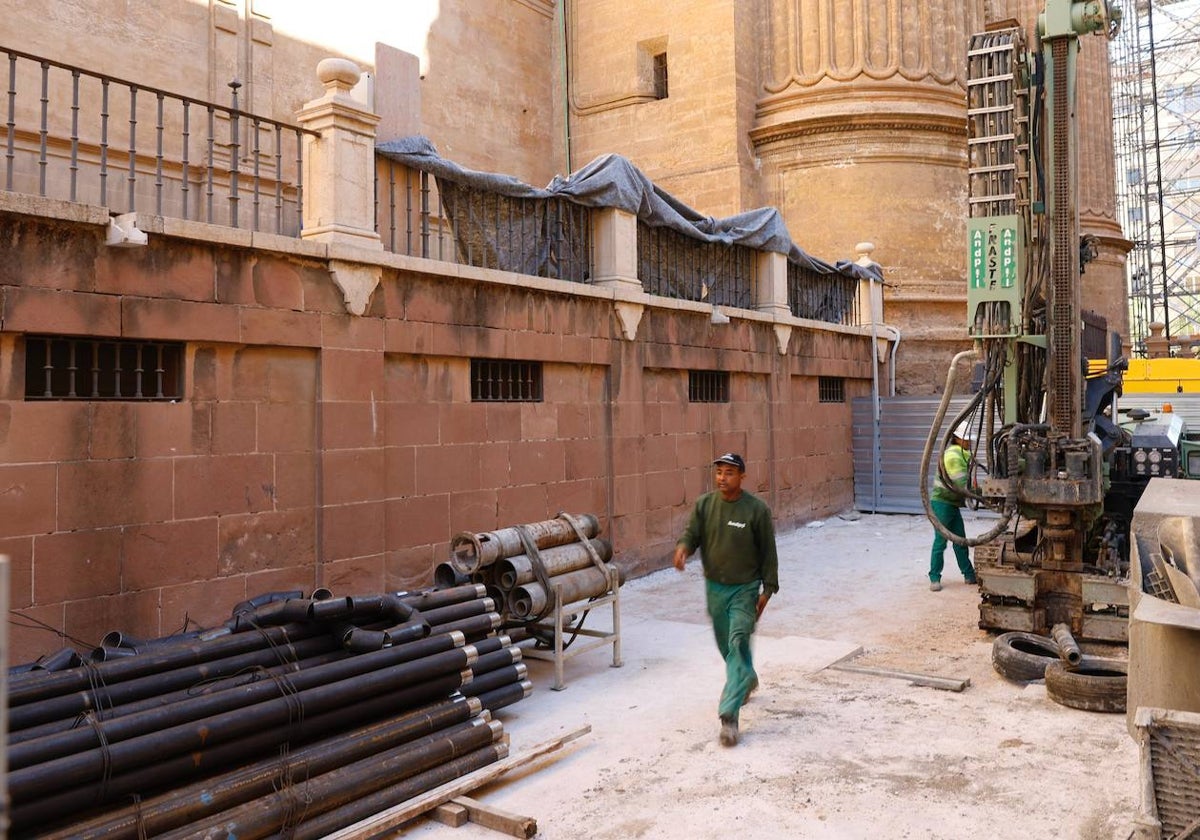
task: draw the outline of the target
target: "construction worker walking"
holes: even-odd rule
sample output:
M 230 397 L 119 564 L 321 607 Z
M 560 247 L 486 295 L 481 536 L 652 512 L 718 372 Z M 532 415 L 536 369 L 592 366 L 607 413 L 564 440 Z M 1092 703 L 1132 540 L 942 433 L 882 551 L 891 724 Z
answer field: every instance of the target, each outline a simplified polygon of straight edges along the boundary
M 744 459 L 738 453 L 726 453 L 713 461 L 716 490 L 698 498 L 683 535 L 678 539 L 673 560 L 675 568 L 683 572 L 687 557 L 700 547 L 705 578 L 707 607 L 718 648 L 726 664 L 726 679 L 718 709 L 721 745 L 732 746 L 738 742 L 739 711 L 758 684 L 750 644 L 753 631 L 771 596 L 778 591 L 778 563 L 771 510 L 761 499 L 741 489 L 745 471 Z
M 965 540 L 965 527 L 961 512 L 965 499 L 964 492 L 968 486 L 970 441 L 965 421 L 955 428 L 952 437 L 952 444 L 945 449 L 942 458 L 943 469 L 937 473 L 931 498 L 931 506 L 937 521 L 953 534 Z M 941 577 L 944 565 L 944 555 L 947 539 L 939 529 L 935 528 L 929 569 L 930 591 L 942 591 Z M 968 547 L 954 542 L 953 548 L 958 566 L 968 584 L 976 584 L 976 572 L 970 560 Z M 952 484 L 947 485 L 942 476 L 943 471 Z

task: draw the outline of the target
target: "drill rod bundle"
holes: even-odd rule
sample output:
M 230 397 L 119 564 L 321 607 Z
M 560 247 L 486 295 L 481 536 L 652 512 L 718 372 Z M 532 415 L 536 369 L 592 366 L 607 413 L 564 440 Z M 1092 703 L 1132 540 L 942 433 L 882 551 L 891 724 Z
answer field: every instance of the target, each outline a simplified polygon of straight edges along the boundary
M 617 588 L 624 580 L 618 566 L 611 563 L 613 547 L 605 540 L 596 538 L 600 528 L 598 519 L 592 514 L 563 514 L 554 519 L 482 533 L 461 533 L 452 540 L 450 560 L 435 570 L 435 580 L 442 585 L 474 581 L 483 585 L 487 593 L 500 605 L 505 622 L 532 622 L 547 616 L 554 609 L 556 589 L 564 605 L 600 596 Z
M 502 618 L 481 584 L 413 592 L 337 598 L 327 591 L 271 593 L 238 605 L 222 627 L 146 641 L 111 632 L 90 656 L 61 657 L 56 668 L 18 666 L 10 672 L 9 786 L 13 837 L 110 838 L 221 836 L 321 836 L 503 757 L 508 752 L 501 725 L 490 713 L 529 695 L 520 649 L 506 636 L 495 635 Z

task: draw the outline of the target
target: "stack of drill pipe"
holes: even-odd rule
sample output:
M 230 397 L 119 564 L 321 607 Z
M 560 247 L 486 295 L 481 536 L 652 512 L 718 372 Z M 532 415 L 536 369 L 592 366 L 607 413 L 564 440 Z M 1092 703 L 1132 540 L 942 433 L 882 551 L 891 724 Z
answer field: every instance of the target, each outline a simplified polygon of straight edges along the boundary
M 489 597 L 500 604 L 506 624 L 537 621 L 553 609 L 553 588 L 559 588 L 564 603 L 572 603 L 601 595 L 624 582 L 619 569 L 611 565 L 612 547 L 606 540 L 596 538 L 600 521 L 590 513 L 572 516 L 586 540 L 582 541 L 566 517 L 478 534 L 461 533 L 452 540 L 450 561 L 435 568 L 435 580 L 441 585 L 452 585 L 467 577 L 483 585 Z M 538 556 L 533 558 L 522 535 L 524 529 Z
M 23 672 L 10 681 L 9 783 L 13 836 L 34 836 L 50 827 L 60 836 L 145 836 L 147 826 L 123 811 L 130 799 L 172 801 L 177 786 L 191 784 L 224 790 L 244 765 L 270 764 L 267 790 L 278 807 L 265 802 L 252 784 L 237 802 L 205 795 L 213 804 L 185 811 L 180 821 L 161 830 L 191 832 L 192 823 L 230 809 L 243 809 L 222 818 L 240 838 L 293 831 L 298 817 L 353 810 L 346 803 L 362 794 L 391 796 L 464 766 L 464 753 L 476 761 L 500 753 L 499 727 L 478 716 L 517 701 L 529 692 L 518 647 L 494 632 L 501 618 L 482 586 L 471 584 L 444 589 L 370 596 L 302 598 L 300 593 L 279 593 L 239 604 L 224 626 L 182 636 L 138 641 L 110 633 L 101 649 L 130 650 L 130 654 L 94 656 L 64 670 Z M 447 703 L 468 704 L 475 722 L 452 731 L 433 728 L 390 740 L 369 733 L 410 717 L 414 708 Z M 82 834 L 76 824 L 84 815 L 97 824 L 123 820 L 133 834 Z M 360 738 L 372 749 L 343 755 L 333 746 Z M 366 756 L 388 770 L 367 781 Z M 295 808 L 318 791 L 328 806 Z M 485 681 L 468 698 L 459 693 L 477 677 Z

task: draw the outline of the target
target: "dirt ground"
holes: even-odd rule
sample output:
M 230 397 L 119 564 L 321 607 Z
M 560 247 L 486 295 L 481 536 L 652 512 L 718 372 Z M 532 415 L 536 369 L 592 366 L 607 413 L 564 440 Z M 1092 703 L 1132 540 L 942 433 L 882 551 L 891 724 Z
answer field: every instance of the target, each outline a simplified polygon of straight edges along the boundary
M 500 712 L 514 755 L 587 724 L 591 732 L 548 759 L 539 760 L 472 795 L 492 806 L 534 818 L 544 840 L 683 838 L 948 838 L 1127 840 L 1137 805 L 1137 748 L 1125 730 L 1125 716 L 1074 711 L 1048 700 L 1042 684 L 1013 685 L 991 669 L 991 635 L 977 628 L 977 589 L 962 582 L 948 550 L 943 592 L 929 592 L 926 575 L 931 528 L 922 516 L 865 515 L 857 519 L 834 517 L 778 536 L 781 590 L 760 622 L 754 650 L 762 686 L 742 712 L 742 743 L 731 749 L 718 745 L 716 707 L 724 672 L 704 614 L 702 575 L 694 558 L 682 575 L 671 568 L 627 583 L 621 592 L 622 668 L 611 668 L 612 646 L 590 651 L 566 662 L 566 690 L 552 692 L 552 664 L 527 659 L 535 689 L 530 697 Z M 962 693 L 911 685 L 908 681 L 827 669 L 850 655 L 854 664 L 971 680 Z M 404 836 L 428 840 L 502 837 L 477 825 L 449 828 L 422 818 L 405 828 Z M 611 628 L 611 611 L 604 607 L 586 626 Z M 991 522 L 968 517 L 968 532 L 977 533 Z

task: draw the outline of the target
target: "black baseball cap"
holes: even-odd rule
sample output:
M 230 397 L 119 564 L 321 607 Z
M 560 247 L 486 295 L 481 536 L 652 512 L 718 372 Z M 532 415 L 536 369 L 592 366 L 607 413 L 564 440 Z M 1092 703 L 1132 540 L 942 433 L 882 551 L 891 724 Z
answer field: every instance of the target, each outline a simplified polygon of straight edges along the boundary
M 720 456 L 712 462 L 713 465 L 722 464 L 726 464 L 734 466 L 744 472 L 746 468 L 742 456 L 736 453 L 729 452 Z

